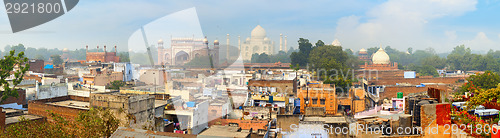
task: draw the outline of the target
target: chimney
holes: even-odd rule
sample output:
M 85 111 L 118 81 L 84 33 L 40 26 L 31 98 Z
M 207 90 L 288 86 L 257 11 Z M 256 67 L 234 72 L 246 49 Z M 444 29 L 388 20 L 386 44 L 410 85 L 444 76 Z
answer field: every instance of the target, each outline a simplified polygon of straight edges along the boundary
M 104 51 L 106 54 L 107 50 L 106 49 L 106 45 L 104 45 Z
M 99 46 L 97 44 L 97 52 L 99 52 Z
M 88 53 L 88 45 L 86 45 L 86 53 Z
M 116 54 L 117 52 L 117 46 L 115 44 L 114 48 Z

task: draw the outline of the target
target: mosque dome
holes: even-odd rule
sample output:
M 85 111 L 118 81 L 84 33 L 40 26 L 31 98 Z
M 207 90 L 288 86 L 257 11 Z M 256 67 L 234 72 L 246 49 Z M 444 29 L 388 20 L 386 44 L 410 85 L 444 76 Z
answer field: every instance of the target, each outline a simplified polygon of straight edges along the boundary
M 64 52 L 69 52 L 68 48 L 65 48 L 61 51 Z
M 203 43 L 208 44 L 208 40 L 206 36 L 203 40 Z
M 388 54 L 381 48 L 377 51 L 377 52 L 373 54 L 372 59 L 373 64 L 390 64 L 390 59 Z
M 263 29 L 260 25 L 256 25 L 258 26 L 256 27 L 252 30 L 251 35 L 252 39 L 264 39 L 266 36 L 266 32 L 264 28 Z
M 215 39 L 217 40 L 214 40 L 214 45 L 219 45 L 219 40 Z
M 332 43 L 333 46 L 341 46 L 341 44 L 338 39 L 335 39 Z
M 158 42 L 158 44 L 163 44 L 163 40 L 161 39 L 159 39 Z
M 248 38 L 247 36 L 246 41 L 249 42 L 250 40 L 249 36 Z
M 359 50 L 359 54 L 367 54 L 367 50 L 363 48 Z
M 269 41 L 269 39 L 270 38 L 266 37 L 265 36 L 264 41 Z

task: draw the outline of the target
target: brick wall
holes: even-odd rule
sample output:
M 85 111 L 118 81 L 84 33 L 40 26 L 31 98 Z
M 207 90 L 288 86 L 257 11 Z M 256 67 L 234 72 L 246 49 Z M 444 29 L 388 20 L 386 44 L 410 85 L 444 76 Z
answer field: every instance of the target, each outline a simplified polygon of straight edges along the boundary
M 382 92 L 380 93 L 380 97 L 381 99 L 386 98 L 392 98 L 397 96 L 397 92 L 403 92 L 403 95 L 406 96 L 411 93 L 425 92 L 429 89 L 427 88 L 447 89 L 449 87 L 446 85 L 428 85 L 424 87 L 406 86 L 389 86 L 385 87 L 384 92 Z
M 2 106 L 1 108 L 0 106 L 0 130 L 3 130 L 5 128 L 6 114 L 3 110 Z
M 450 128 L 449 127 L 445 127 L 443 126 L 447 124 L 450 125 L 451 123 L 451 107 L 449 103 L 443 103 L 441 104 L 431 104 L 423 105 L 420 112 L 421 126 L 425 136 L 440 137 L 449 137 L 452 135 L 450 134 L 446 135 L 442 132 L 445 132 L 446 128 Z M 435 131 L 430 128 L 437 128 L 439 133 L 437 134 L 433 134 L 432 132 Z M 429 129 L 431 129 L 430 133 L 429 134 Z
M 18 96 L 17 98 L 13 97 L 10 97 L 8 98 L 0 104 L 4 104 L 17 103 L 18 105 L 22 105 L 27 104 L 26 97 L 26 90 L 24 89 L 18 89 Z
M 45 104 L 48 102 L 53 102 L 67 100 L 75 100 L 68 96 L 61 96 L 63 97 L 58 97 L 46 99 L 29 101 L 28 104 L 28 111 L 30 114 L 42 116 L 48 118 L 46 119 L 51 119 L 49 112 L 55 113 L 66 119 L 73 120 L 77 117 L 79 112 L 86 111 L 88 110 L 73 108 L 65 107 L 63 106 Z M 78 96 L 73 96 L 74 99 Z
M 394 78 L 387 79 L 383 78 L 380 78 L 376 80 L 373 80 L 369 81 L 369 84 L 380 85 L 396 85 L 396 83 L 406 83 L 416 85 L 423 83 L 438 83 L 453 84 L 459 81 L 464 79 L 461 77 L 447 77 L 429 78 L 402 78 L 396 77 Z

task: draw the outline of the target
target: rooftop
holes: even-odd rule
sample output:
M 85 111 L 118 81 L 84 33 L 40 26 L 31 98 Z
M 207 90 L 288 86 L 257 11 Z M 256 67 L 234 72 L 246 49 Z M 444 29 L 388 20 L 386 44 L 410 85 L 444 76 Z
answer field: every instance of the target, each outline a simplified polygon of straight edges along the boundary
M 5 121 L 6 126 L 7 125 L 9 124 L 13 124 L 19 122 L 20 122 L 21 117 L 27 120 L 34 120 L 41 119 L 43 118 L 35 115 L 21 115 L 19 116 L 7 117 Z
M 223 126 L 215 125 L 213 126 L 212 126 L 197 136 L 200 137 L 229 137 L 233 138 L 237 137 L 239 138 L 244 137 L 248 137 L 250 134 L 250 132 L 241 132 L 241 130 L 239 127 L 233 126 Z
M 346 119 L 344 118 L 346 117 L 304 117 L 303 121 L 320 121 L 324 122 L 328 124 L 333 123 L 347 123 Z
M 51 105 L 65 106 L 63 107 L 76 108 L 81 109 L 88 110 L 90 106 L 90 103 L 88 102 L 77 101 L 71 100 L 64 100 L 66 101 L 61 101 L 49 103 L 45 103 Z

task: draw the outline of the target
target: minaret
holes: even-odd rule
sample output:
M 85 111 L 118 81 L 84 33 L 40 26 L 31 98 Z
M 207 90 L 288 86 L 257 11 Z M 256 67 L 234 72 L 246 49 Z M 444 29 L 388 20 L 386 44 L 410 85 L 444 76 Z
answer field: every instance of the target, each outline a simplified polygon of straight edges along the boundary
M 230 62 L 229 61 L 229 56 L 230 58 L 229 53 L 229 41 L 230 43 L 229 38 L 229 34 L 227 34 L 226 50 L 226 61 Z
M 283 49 L 283 34 L 280 34 L 280 45 L 279 50 L 282 51 Z
M 99 52 L 99 46 L 97 44 L 97 52 Z
M 114 49 L 116 55 L 117 52 L 117 46 L 115 44 Z
M 241 47 L 241 43 L 240 36 L 238 36 L 238 46 L 241 54 L 242 48 Z
M 285 36 L 285 38 L 284 42 L 285 40 L 284 45 L 284 51 L 287 52 L 287 36 Z
M 88 53 L 88 45 L 86 45 L 86 53 Z
M 106 45 L 104 45 L 104 62 L 107 62 L 107 54 Z

